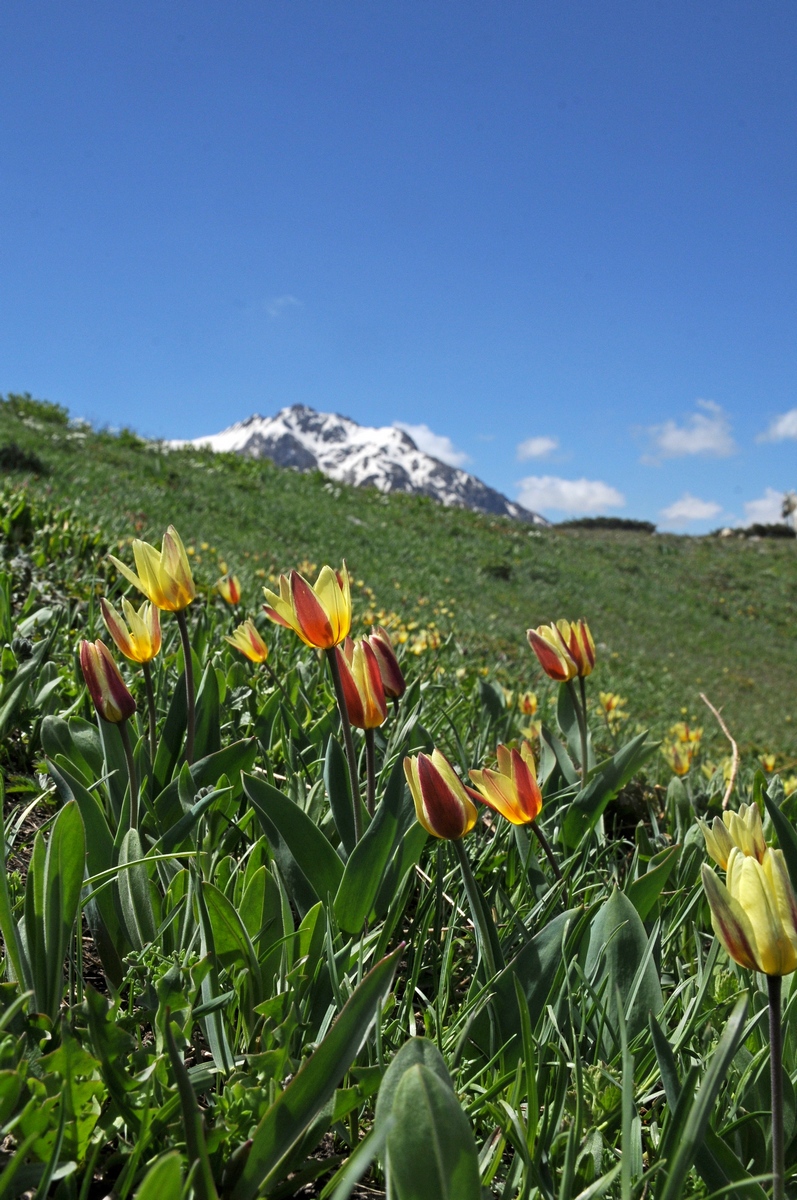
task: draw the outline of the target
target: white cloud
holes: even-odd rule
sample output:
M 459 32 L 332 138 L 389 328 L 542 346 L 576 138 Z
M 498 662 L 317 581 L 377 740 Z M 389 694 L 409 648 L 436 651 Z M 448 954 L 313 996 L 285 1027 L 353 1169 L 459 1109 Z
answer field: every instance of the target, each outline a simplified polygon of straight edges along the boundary
M 744 504 L 746 524 L 764 524 L 779 523 L 783 520 L 782 513 L 782 508 L 784 493 L 768 486 L 763 496 Z
M 673 419 L 647 428 L 656 454 L 652 457 L 648 456 L 642 460 L 654 464 L 658 459 L 698 455 L 726 457 L 736 453 L 736 447 L 728 418 L 719 404 L 709 400 L 697 400 L 696 404 L 701 411 L 693 413 L 684 425 L 679 426 Z
M 797 439 L 797 408 L 793 408 L 777 417 L 771 422 L 767 431 L 756 438 L 757 442 L 777 442 L 789 439 Z
M 301 301 L 291 294 L 287 294 L 272 298 L 268 303 L 267 310 L 269 317 L 275 319 L 281 316 L 286 310 L 296 307 L 301 307 Z
M 434 457 L 447 464 L 456 467 L 462 467 L 471 460 L 466 452 L 457 449 L 448 436 L 435 434 L 426 424 L 413 425 L 401 422 L 394 422 L 394 427 L 400 429 L 405 432 L 413 439 L 419 450 Z
M 592 481 L 585 479 L 569 480 L 551 476 L 530 476 L 521 480 L 518 485 L 519 489 L 518 502 L 523 506 L 534 511 L 547 510 L 556 510 L 568 513 L 599 513 L 607 509 L 625 507 L 625 497 L 615 488 L 601 481 Z
M 520 461 L 536 458 L 543 458 L 559 448 L 559 440 L 548 436 L 537 436 L 526 439 L 517 446 L 517 457 Z
M 661 516 L 666 520 L 678 524 L 684 524 L 689 522 L 705 520 L 715 517 L 722 511 L 722 506 L 716 502 L 702 500 L 686 492 L 680 499 L 661 511 Z

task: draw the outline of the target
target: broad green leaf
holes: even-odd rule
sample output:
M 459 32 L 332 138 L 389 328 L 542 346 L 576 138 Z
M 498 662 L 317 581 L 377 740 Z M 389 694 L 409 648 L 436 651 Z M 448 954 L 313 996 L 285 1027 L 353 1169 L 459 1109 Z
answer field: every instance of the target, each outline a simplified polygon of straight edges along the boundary
M 324 782 L 334 821 L 343 846 L 348 856 L 356 845 L 350 785 L 348 769 L 344 753 L 336 738 L 330 736 L 327 746 L 324 768 Z
M 149 1169 L 142 1182 L 135 1194 L 135 1200 L 181 1200 L 182 1190 L 181 1155 L 176 1151 L 170 1151 L 157 1160 Z
M 247 965 L 255 978 L 259 978 L 257 957 L 247 931 L 237 911 L 227 897 L 209 881 L 202 881 L 201 885 L 213 929 L 215 952 L 221 964 L 230 969 Z
M 359 934 L 372 908 L 387 867 L 395 849 L 401 826 L 400 820 L 404 796 L 405 783 L 402 760 L 398 759 L 392 770 L 385 793 L 368 828 L 349 856 L 335 900 L 335 915 L 340 926 L 346 933 Z
M 149 878 L 146 864 L 136 861 L 146 857 L 138 830 L 132 829 L 125 834 L 120 847 L 118 882 L 118 891 L 122 913 L 128 937 L 135 948 L 141 950 L 155 940 L 155 922 L 150 893 Z M 127 866 L 129 862 L 137 865 Z
M 766 789 L 764 795 L 764 801 L 776 833 L 779 847 L 782 850 L 793 888 L 797 889 L 797 832 L 791 822 L 785 815 Z
M 449 1082 L 444 1082 L 436 1072 L 423 1063 L 417 1062 L 404 1071 L 396 1090 L 390 1111 L 394 1119 L 387 1140 L 385 1157 L 386 1166 L 397 1200 L 481 1200 L 478 1154 L 471 1126 Z
M 209 662 L 202 677 L 196 699 L 196 716 L 194 757 L 197 761 L 221 750 L 221 738 L 220 729 L 221 721 L 218 683 L 213 665 Z
M 259 816 L 265 816 L 281 835 L 302 872 L 314 890 L 316 900 L 326 901 L 328 896 L 335 896 L 340 885 L 344 870 L 340 857 L 315 823 L 286 795 L 264 780 L 245 774 L 244 785 L 246 793 Z M 269 836 L 269 829 L 264 826 L 264 832 Z
M 63 993 L 63 964 L 73 935 L 85 870 L 85 831 L 80 811 L 76 801 L 62 807 L 52 828 L 44 866 L 44 938 L 47 956 L 47 1005 L 43 1010 L 54 1019 L 60 1007 Z
M 393 1105 L 398 1087 L 406 1071 L 414 1066 L 422 1065 L 436 1075 L 444 1085 L 453 1090 L 450 1076 L 444 1059 L 434 1043 L 423 1037 L 414 1037 L 406 1041 L 396 1054 L 385 1072 L 379 1089 L 374 1118 L 376 1126 L 388 1119 L 393 1111 Z
M 175 767 L 180 757 L 187 724 L 187 705 L 185 675 L 180 673 L 174 688 L 168 713 L 159 737 L 154 766 L 154 789 L 156 793 L 161 793 L 171 781 Z
M 647 732 L 642 732 L 624 746 L 609 760 L 600 766 L 588 784 L 567 807 L 562 833 L 565 844 L 576 849 L 587 832 L 593 828 L 609 802 L 655 751 L 656 744 L 647 743 Z
M 647 871 L 627 886 L 626 893 L 643 921 L 646 919 L 658 900 L 679 858 L 681 847 L 677 845 L 663 850 L 650 861 Z
M 378 1008 L 391 986 L 395 969 L 404 947 L 399 948 L 376 964 L 357 987 L 318 1048 L 302 1065 L 298 1073 L 266 1112 L 253 1136 L 251 1150 L 241 1175 L 231 1194 L 231 1200 L 254 1200 L 284 1157 L 313 1119 L 331 1099 L 342 1077 L 352 1064 L 376 1017 Z
M 415 819 L 401 838 L 401 842 L 381 881 L 374 905 L 375 914 L 379 919 L 386 913 L 403 883 L 407 872 L 415 867 L 420 860 L 429 837 L 426 831 Z
M 617 1017 L 617 992 L 623 1005 L 630 1041 L 647 1024 L 649 1013 L 658 1014 L 663 1006 L 661 987 L 645 929 L 635 907 L 626 895 L 615 889 L 609 899 L 604 902 L 592 919 L 584 971 L 598 989 L 606 979 L 604 1001 L 609 1019 L 604 1029 L 604 1046 L 608 1048 L 619 1033 Z

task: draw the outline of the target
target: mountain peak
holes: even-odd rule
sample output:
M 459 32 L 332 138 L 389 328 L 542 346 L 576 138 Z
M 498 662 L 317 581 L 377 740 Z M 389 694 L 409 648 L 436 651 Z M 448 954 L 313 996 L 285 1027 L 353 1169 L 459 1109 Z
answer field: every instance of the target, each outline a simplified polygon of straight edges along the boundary
M 271 418 L 254 414 L 217 434 L 188 441 L 172 441 L 173 446 L 193 445 L 260 458 L 269 458 L 279 466 L 305 471 L 319 470 L 333 480 L 355 486 L 372 486 L 384 493 L 399 491 L 426 495 L 447 506 L 462 507 L 542 525 L 548 524 L 545 518 L 520 506 L 469 473 L 445 463 L 421 451 L 408 433 L 393 426 L 375 427 L 363 426 L 347 416 L 320 412 L 306 405 L 295 404 L 283 408 Z

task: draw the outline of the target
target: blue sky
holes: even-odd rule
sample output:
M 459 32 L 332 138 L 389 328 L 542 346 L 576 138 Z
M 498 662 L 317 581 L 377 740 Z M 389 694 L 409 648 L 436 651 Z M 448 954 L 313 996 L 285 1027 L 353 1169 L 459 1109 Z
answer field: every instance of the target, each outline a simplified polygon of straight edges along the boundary
M 0 82 L 0 389 L 46 396 L 93 420 L 164 437 L 193 437 L 297 401 L 368 423 L 424 427 L 418 439 L 555 519 L 577 512 L 615 512 L 690 532 L 775 514 L 782 490 L 797 486 L 797 155 L 797 10 L 792 1 L 538 2 L 272 0 L 111 5 L 6 0 L 0 10 L 4 64 Z

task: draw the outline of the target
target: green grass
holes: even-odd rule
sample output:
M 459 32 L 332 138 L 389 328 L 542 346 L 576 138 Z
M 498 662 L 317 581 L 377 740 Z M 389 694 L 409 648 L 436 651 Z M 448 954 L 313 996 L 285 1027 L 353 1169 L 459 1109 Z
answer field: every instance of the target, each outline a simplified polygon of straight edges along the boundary
M 712 721 L 698 698 L 701 690 L 721 709 L 744 750 L 779 752 L 786 767 L 797 752 L 797 731 L 790 711 L 797 665 L 797 548 L 791 541 L 751 541 L 572 529 L 531 530 L 514 522 L 441 507 L 422 497 L 381 494 L 331 483 L 318 473 L 304 475 L 232 456 L 187 450 L 168 453 L 131 435 L 71 429 L 50 412 L 6 404 L 0 405 L 0 447 L 12 443 L 39 458 L 50 474 L 36 476 L 6 469 L 6 478 L 27 479 L 32 492 L 71 505 L 87 519 L 99 521 L 116 539 L 136 535 L 155 540 L 169 522 L 197 549 L 199 577 L 212 584 L 221 557 L 242 577 L 247 608 L 258 608 L 263 580 L 254 573 L 285 570 L 302 560 L 337 563 L 344 557 L 353 573 L 375 590 L 375 607 L 397 612 L 406 620 L 435 621 L 444 633 L 452 627 L 467 663 L 489 667 L 507 686 L 545 688 L 523 633 L 527 627 L 562 616 L 586 616 L 600 648 L 596 686 L 627 695 L 632 717 L 660 734 L 683 714 L 712 730 Z M 434 614 L 442 605 L 456 614 Z M 199 549 L 206 541 L 217 553 Z

